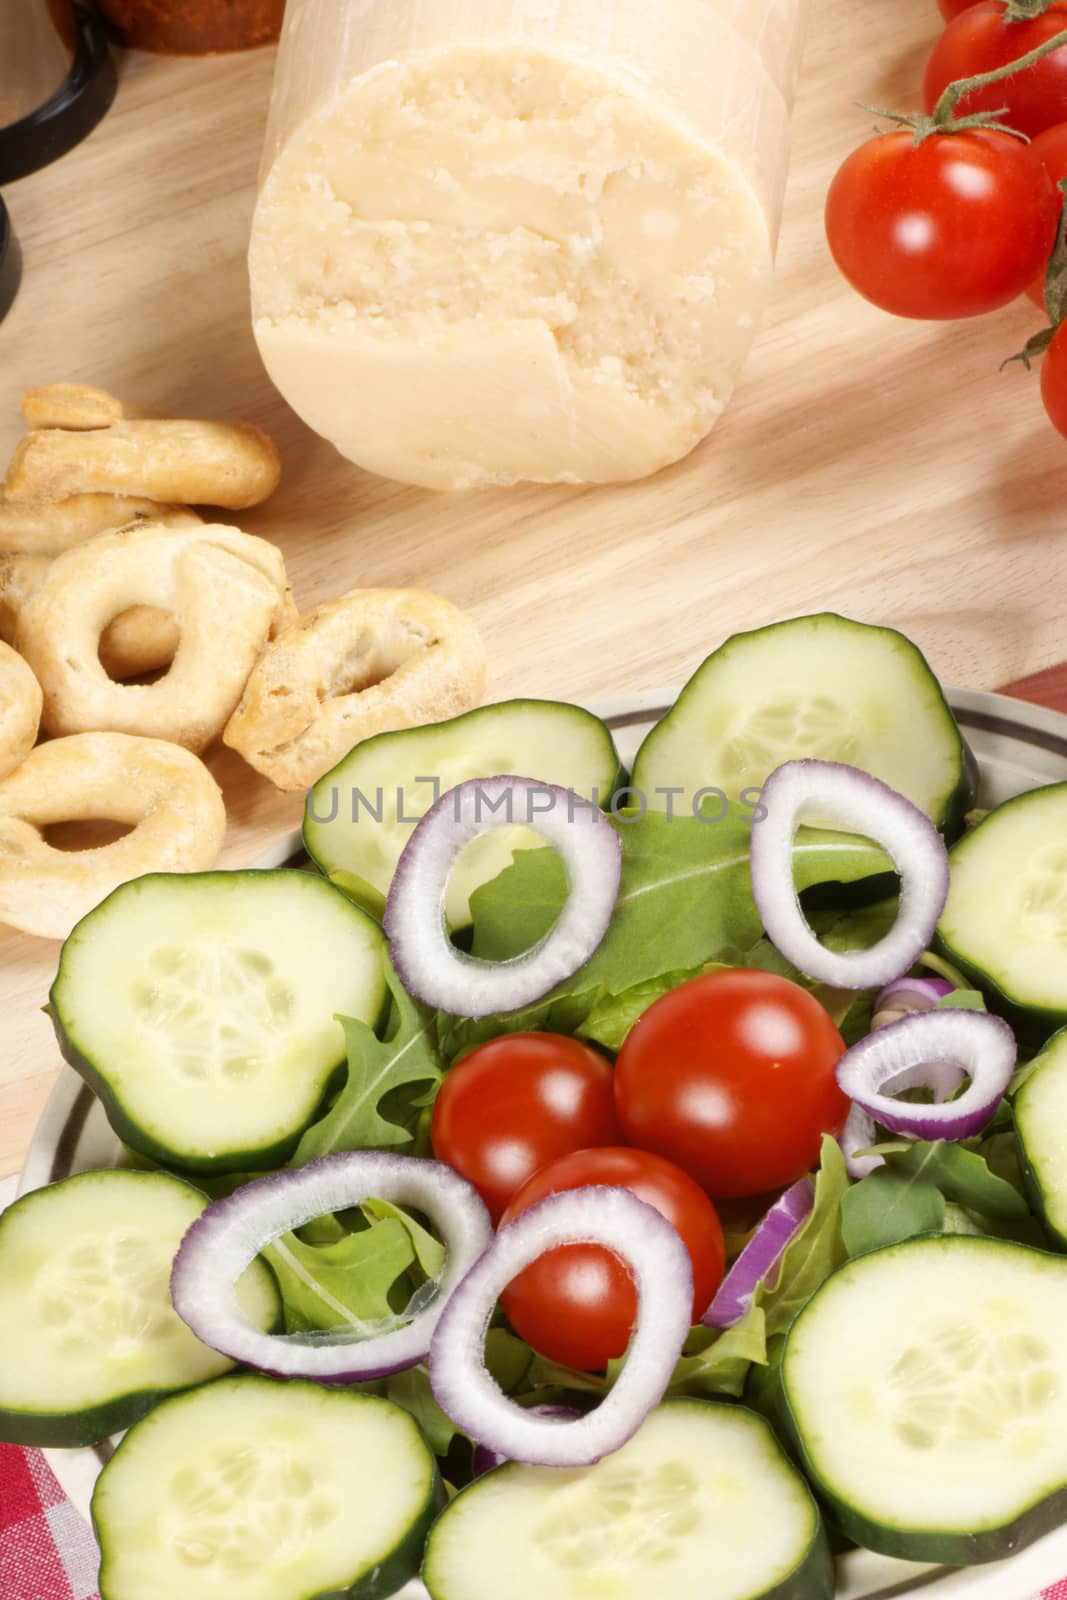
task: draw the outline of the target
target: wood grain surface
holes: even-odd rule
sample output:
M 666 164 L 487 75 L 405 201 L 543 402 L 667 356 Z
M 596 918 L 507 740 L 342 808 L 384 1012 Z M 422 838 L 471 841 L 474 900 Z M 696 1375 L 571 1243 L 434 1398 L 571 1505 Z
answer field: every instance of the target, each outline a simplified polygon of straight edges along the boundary
M 198 61 L 126 56 L 116 105 L 84 146 L 4 193 L 25 253 L 25 286 L 0 332 L 0 457 L 20 434 L 16 400 L 23 386 L 58 378 L 97 382 L 159 413 L 246 416 L 270 429 L 283 453 L 284 483 L 269 504 L 237 520 L 282 545 L 300 601 L 307 605 L 359 584 L 435 587 L 474 614 L 491 650 L 494 699 L 518 692 L 582 698 L 678 682 L 728 632 L 824 605 L 907 630 L 947 682 L 985 688 L 1025 677 L 1020 694 L 1067 697 L 1067 675 L 1032 678 L 1065 655 L 1067 444 L 1044 423 L 1035 375 L 997 368 L 1033 331 L 1038 315 L 1025 301 L 994 317 L 953 325 L 895 322 L 856 298 L 826 256 L 820 213 L 832 169 L 872 123 L 854 101 L 908 108 L 917 102 L 922 63 L 939 24 L 934 0 L 895 0 L 887 28 L 885 0 L 818 0 L 794 122 L 794 153 L 772 312 L 731 408 L 709 441 L 688 461 L 641 485 L 604 489 L 523 489 L 444 498 L 371 478 L 346 463 L 288 412 L 266 381 L 250 334 L 244 257 L 272 70 L 272 52 Z M 17 1169 L 58 1065 L 43 1005 L 58 947 L 0 932 L 0 1176 Z M 276 794 L 228 751 L 210 757 L 231 809 L 225 863 L 247 863 L 300 816 L 300 801 Z

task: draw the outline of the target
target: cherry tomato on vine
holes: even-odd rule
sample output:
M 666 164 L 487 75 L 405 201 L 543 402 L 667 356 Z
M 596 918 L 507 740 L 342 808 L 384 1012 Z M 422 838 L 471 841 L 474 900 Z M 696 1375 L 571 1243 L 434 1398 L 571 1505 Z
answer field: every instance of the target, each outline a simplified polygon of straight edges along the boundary
M 935 44 L 926 67 L 923 86 L 924 106 L 929 114 L 949 82 L 989 72 L 1023 56 L 1067 28 L 1067 3 L 1056 3 L 1039 16 L 1026 20 L 1004 21 L 1005 0 L 977 0 L 950 23 Z M 999 113 L 996 119 L 1032 137 L 1067 118 L 1067 46 L 1014 75 L 971 92 L 959 100 L 954 115 L 961 117 L 978 112 Z
M 1045 168 L 1054 186 L 1067 176 L 1067 120 L 1047 129 L 1033 140 L 1030 147 L 1032 153 Z M 1041 310 L 1045 310 L 1044 293 L 1045 270 L 1044 266 L 1027 290 L 1027 294 Z M 1059 204 L 1062 209 L 1062 192 L 1058 190 Z
M 1046 171 L 1021 139 L 983 129 L 932 134 L 916 145 L 912 131 L 889 132 L 865 142 L 846 159 L 832 181 L 826 204 L 827 239 L 836 264 L 855 289 L 879 307 L 900 316 L 931 319 L 955 319 L 993 311 L 1023 293 L 1047 260 L 1055 240 L 1058 212 L 1056 191 Z
M 791 1183 L 818 1163 L 822 1135 L 841 1132 L 850 1104 L 836 1082 L 835 1068 L 846 1047 L 829 1014 L 810 993 L 788 979 L 761 971 L 734 969 L 688 980 L 654 1003 L 630 1030 L 615 1065 L 615 1090 L 621 1124 L 628 1139 L 675 1162 L 713 1196 L 749 1197 Z
M 431 1126 L 433 1153 L 476 1186 L 496 1223 L 511 1197 L 534 1172 L 559 1156 L 590 1147 L 622 1142 L 614 1104 L 612 1065 L 599 1052 L 570 1037 L 532 1032 L 501 1036 L 475 1049 L 448 1073 L 435 1100 Z
M 1067 438 L 1067 323 L 1060 325 L 1041 361 L 1040 381 L 1042 400 L 1050 420 L 1059 433 Z
M 613 1252 L 596 1245 L 565 1245 L 548 1251 L 516 1277 L 501 1296 L 504 1309 L 516 1332 L 544 1357 L 581 1370 L 598 1370 L 625 1352 L 637 1312 L 636 1289 L 630 1274 Z M 677 1230 L 691 1256 L 694 1284 L 693 1321 L 700 1319 L 722 1281 L 726 1250 L 718 1217 L 710 1200 L 692 1179 L 667 1160 L 644 1151 L 619 1147 L 588 1150 L 565 1156 L 539 1170 L 514 1197 L 502 1217 L 502 1227 L 550 1193 L 593 1185 L 623 1186 L 665 1216 Z
M 974 4 L 977 0 L 938 0 L 939 9 L 946 22 L 950 22 L 957 16 Z

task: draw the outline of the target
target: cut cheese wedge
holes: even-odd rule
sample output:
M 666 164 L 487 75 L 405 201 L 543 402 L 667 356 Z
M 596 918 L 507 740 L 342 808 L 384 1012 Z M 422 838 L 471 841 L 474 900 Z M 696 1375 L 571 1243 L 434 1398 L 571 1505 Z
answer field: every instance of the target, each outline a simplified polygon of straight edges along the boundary
M 289 0 L 250 256 L 254 329 L 268 372 L 298 414 L 355 462 L 405 482 L 446 490 L 518 481 L 614 481 L 642 477 L 683 456 L 708 432 L 725 406 L 752 341 L 767 294 L 788 154 L 788 119 L 797 65 L 804 0 L 669 0 L 657 7 L 611 0 L 431 0 Z

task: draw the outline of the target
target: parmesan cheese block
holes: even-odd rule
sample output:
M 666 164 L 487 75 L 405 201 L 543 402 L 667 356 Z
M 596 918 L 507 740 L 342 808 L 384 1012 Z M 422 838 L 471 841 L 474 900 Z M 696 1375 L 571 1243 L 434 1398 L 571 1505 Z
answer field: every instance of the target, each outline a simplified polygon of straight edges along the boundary
M 299 415 L 350 459 L 375 472 L 429 488 L 456 489 L 517 482 L 606 482 L 640 478 L 684 456 L 711 428 L 731 395 L 766 300 L 788 156 L 788 129 L 805 0 L 448 0 L 289 0 L 250 252 L 254 333 L 271 378 Z

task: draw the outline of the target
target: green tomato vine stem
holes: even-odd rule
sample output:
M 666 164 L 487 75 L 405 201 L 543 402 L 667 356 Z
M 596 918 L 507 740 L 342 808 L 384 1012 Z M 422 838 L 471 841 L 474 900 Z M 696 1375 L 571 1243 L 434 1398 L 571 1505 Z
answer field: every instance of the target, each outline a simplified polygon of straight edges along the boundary
M 935 125 L 930 131 L 946 131 L 954 127 L 959 128 L 972 119 L 964 118 L 954 123 L 954 112 L 958 103 L 970 93 L 1002 81 L 1036 64 L 1046 56 L 1067 44 L 1067 30 L 1062 30 L 1024 55 L 988 72 L 951 82 L 944 90 L 936 105 L 930 121 Z M 989 115 L 996 116 L 1004 115 L 1004 107 Z

